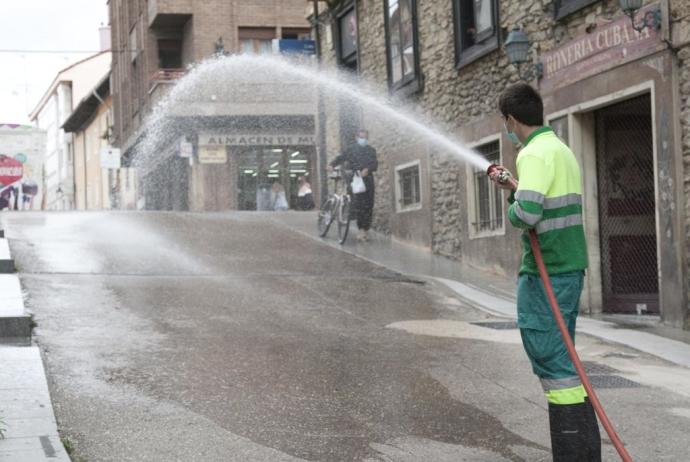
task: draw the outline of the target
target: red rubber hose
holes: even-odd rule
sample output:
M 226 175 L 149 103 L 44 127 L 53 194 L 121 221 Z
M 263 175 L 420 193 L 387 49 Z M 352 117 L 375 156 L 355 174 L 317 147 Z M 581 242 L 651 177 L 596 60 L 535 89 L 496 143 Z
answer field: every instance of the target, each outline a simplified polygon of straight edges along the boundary
M 575 368 L 592 404 L 593 408 L 621 458 L 625 462 L 632 462 L 632 459 L 605 412 L 597 396 L 585 371 L 566 326 L 545 266 L 535 229 L 529 229 L 529 237 L 531 246 L 553 315 Z M 506 180 L 516 191 L 518 186 L 517 182 L 512 178 L 507 178 Z
M 537 238 L 536 231 L 532 228 L 529 232 L 530 242 L 532 249 L 554 317 L 562 336 L 570 357 L 576 369 L 578 375 L 586 391 L 594 409 L 599 419 L 606 431 L 619 454 L 623 462 L 632 462 L 632 459 L 605 412 L 595 392 L 580 360 L 566 326 L 564 321 L 547 272 L 543 259 Z

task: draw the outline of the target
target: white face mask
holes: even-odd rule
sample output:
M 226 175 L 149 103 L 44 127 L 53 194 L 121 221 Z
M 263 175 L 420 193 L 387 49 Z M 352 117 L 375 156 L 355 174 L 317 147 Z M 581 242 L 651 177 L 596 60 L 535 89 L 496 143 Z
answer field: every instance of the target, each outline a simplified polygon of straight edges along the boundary
M 518 137 L 515 132 L 511 131 L 508 130 L 506 121 L 504 121 L 504 128 L 506 132 L 508 138 L 512 143 L 516 145 L 520 144 L 520 141 Z
M 357 137 L 357 142 L 360 146 L 364 147 L 368 145 L 368 140 L 365 138 Z

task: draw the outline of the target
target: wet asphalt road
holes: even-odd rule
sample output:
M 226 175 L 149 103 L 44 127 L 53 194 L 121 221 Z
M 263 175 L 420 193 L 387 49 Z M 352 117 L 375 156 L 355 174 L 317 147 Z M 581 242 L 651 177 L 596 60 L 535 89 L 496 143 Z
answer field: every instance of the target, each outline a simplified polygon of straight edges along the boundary
M 501 380 L 511 381 L 502 370 L 531 380 L 524 356 L 515 341 L 490 342 L 476 339 L 423 336 L 390 327 L 396 322 L 428 320 L 456 323 L 485 320 L 488 316 L 463 305 L 432 284 L 421 284 L 292 232 L 260 214 L 68 213 L 64 214 L 17 214 L 5 217 L 6 229 L 37 324 L 35 335 L 43 351 L 60 430 L 76 447 L 75 461 L 446 461 L 547 460 L 546 414 L 536 385 L 532 396 L 516 396 Z

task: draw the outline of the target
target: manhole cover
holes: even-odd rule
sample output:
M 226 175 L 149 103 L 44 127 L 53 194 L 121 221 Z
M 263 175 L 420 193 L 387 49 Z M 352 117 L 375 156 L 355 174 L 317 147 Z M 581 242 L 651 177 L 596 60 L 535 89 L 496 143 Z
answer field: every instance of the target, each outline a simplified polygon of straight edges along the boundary
M 506 321 L 504 322 L 473 322 L 470 324 L 476 325 L 482 327 L 500 330 L 518 329 L 517 322 L 513 321 Z
M 638 388 L 643 386 L 636 382 L 632 381 L 620 376 L 614 375 L 594 375 L 589 378 L 594 388 Z
M 609 366 L 601 364 L 591 361 L 583 361 L 583 365 L 585 370 L 588 374 L 613 374 L 617 372 L 617 370 Z

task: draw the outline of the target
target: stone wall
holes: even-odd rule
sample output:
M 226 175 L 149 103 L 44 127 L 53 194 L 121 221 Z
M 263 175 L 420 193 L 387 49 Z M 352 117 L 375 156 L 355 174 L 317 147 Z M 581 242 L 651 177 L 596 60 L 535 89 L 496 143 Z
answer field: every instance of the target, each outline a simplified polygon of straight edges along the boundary
M 687 270 L 690 275 L 690 1 L 676 0 L 671 3 L 670 15 L 675 33 L 673 37 L 679 47 L 678 54 L 680 109 L 681 142 L 683 154 L 683 172 L 685 208 L 685 247 Z M 690 328 L 690 315 L 686 319 L 686 328 Z M 687 296 L 690 301 L 690 286 Z M 690 304 L 687 311 L 690 312 Z
M 402 223 L 395 218 L 394 175 L 395 166 L 414 157 L 428 161 L 430 174 L 422 180 L 429 183 L 430 196 L 429 217 L 421 215 L 422 226 L 431 227 L 430 246 L 433 252 L 487 268 L 499 268 L 506 273 L 513 274 L 519 265 L 517 246 L 519 232 L 508 225 L 503 235 L 472 240 L 469 236 L 468 178 L 473 169 L 432 145 L 413 153 L 409 146 L 424 145 L 419 138 L 384 120 L 376 112 L 362 111 L 363 123 L 371 129 L 372 143 L 378 150 L 381 165 L 378 180 L 375 226 L 380 230 L 398 236 L 406 234 L 395 227 Z M 500 48 L 461 68 L 456 68 L 452 1 L 417 0 L 420 68 L 423 76 L 423 89 L 412 96 L 399 96 L 415 112 L 426 118 L 442 130 L 469 140 L 478 140 L 502 131 L 502 121 L 497 112 L 498 97 L 506 85 L 518 81 L 518 72 Z M 515 24 L 521 26 L 532 43 L 532 51 L 536 57 L 622 17 L 618 0 L 601 0 L 558 21 L 554 20 L 554 0 L 506 0 L 499 2 L 499 21 L 503 40 Z M 690 2 L 683 0 L 669 0 L 672 30 L 682 30 L 677 57 L 680 99 L 680 120 L 684 172 L 683 197 L 685 222 L 683 243 L 686 256 L 686 274 L 690 274 L 690 135 L 690 44 Z M 383 1 L 357 0 L 359 24 L 359 71 L 363 81 L 386 94 L 388 89 Z M 511 144 L 502 137 L 502 162 L 510 168 L 514 168 L 516 153 Z M 338 135 L 330 132 L 338 124 L 328 119 L 329 152 Z M 332 64 L 337 61 L 332 47 L 324 50 L 324 62 Z M 547 105 L 556 106 L 547 94 Z M 334 28 L 332 44 L 336 43 Z M 659 3 L 648 0 L 644 4 Z

